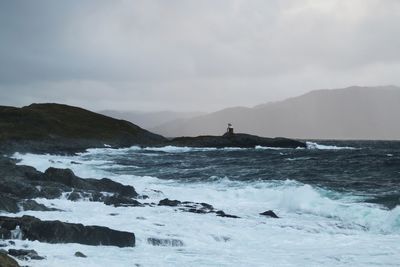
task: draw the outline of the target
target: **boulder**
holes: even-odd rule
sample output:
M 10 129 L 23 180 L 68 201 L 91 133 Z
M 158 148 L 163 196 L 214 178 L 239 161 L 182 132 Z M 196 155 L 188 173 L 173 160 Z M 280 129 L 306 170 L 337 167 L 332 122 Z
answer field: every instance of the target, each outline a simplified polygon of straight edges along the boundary
M 271 210 L 267 210 L 269 211 L 266 211 L 262 213 L 260 213 L 260 215 L 267 216 L 273 218 L 280 218 Z
M 181 204 L 182 202 L 178 200 L 169 200 L 167 197 L 166 199 L 160 200 L 158 204 L 160 206 L 168 206 L 175 207 Z
M 104 204 L 108 205 L 112 205 L 116 207 L 122 207 L 120 206 L 129 207 L 139 207 L 144 206 L 139 201 L 132 199 L 131 198 L 119 195 L 111 195 L 113 196 L 109 196 L 105 197 Z
M 17 261 L 12 258 L 5 253 L 4 253 L 0 251 L 0 266 L 3 267 L 20 267 L 20 266 Z
M 86 258 L 87 256 L 81 252 L 77 251 L 78 252 L 75 252 L 74 256 L 77 257 Z
M 122 247 L 133 247 L 135 244 L 135 235 L 132 233 L 114 230 L 106 227 L 96 226 L 85 226 L 81 224 L 66 223 L 59 221 L 42 221 L 34 217 L 30 216 L 14 217 L 16 218 L 0 216 L 0 228 L 3 232 L 3 238 L 11 239 L 17 235 L 16 231 L 20 229 L 20 239 L 36 240 L 49 243 L 77 243 L 89 245 L 106 245 Z
M 17 258 L 21 260 L 31 260 L 29 259 L 36 260 L 41 260 L 45 259 L 45 257 L 39 256 L 37 252 L 35 250 L 19 249 L 9 249 L 8 252 L 8 254 Z
M 224 211 L 220 210 L 216 212 L 216 215 L 220 217 L 235 218 L 240 218 L 239 216 L 227 214 L 224 212 Z

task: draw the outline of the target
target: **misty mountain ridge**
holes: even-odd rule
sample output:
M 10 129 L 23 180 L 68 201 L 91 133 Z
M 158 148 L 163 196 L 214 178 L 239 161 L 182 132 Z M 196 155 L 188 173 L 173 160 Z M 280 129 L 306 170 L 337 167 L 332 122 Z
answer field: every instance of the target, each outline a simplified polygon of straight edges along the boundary
M 291 138 L 312 139 L 366 139 L 393 140 L 400 139 L 400 126 L 398 117 L 400 113 L 400 87 L 394 86 L 385 86 L 369 87 L 353 86 L 348 88 L 338 89 L 325 89 L 312 91 L 297 97 L 290 98 L 282 101 L 258 105 L 252 108 L 242 107 L 229 108 L 208 114 L 186 119 L 181 119 L 149 129 L 165 136 L 194 136 L 202 134 L 218 135 L 225 132 L 227 123 L 233 123 L 235 131 L 248 133 L 263 136 L 283 136 Z
M 156 127 L 160 125 L 173 122 L 173 121 L 183 119 L 195 117 L 202 115 L 207 113 L 199 112 L 186 112 L 164 111 L 149 112 L 139 111 L 129 111 L 107 110 L 103 110 L 98 113 L 114 118 L 126 120 L 134 123 L 142 127 L 147 129 Z

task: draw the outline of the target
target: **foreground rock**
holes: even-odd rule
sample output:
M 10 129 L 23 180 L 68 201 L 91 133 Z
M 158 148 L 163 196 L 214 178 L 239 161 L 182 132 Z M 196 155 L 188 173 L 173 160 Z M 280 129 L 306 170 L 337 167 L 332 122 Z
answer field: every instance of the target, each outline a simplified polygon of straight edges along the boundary
M 39 256 L 37 252 L 35 250 L 19 249 L 9 249 L 8 252 L 8 254 L 15 257 L 20 260 L 41 260 L 45 259 L 45 257 Z
M 32 241 L 36 240 L 41 242 L 54 243 L 78 243 L 88 245 L 102 245 L 124 247 L 131 247 L 135 246 L 135 235 L 132 233 L 114 230 L 106 227 L 96 226 L 85 226 L 81 224 L 66 223 L 59 221 L 42 221 L 34 217 L 30 216 L 14 217 L 16 218 L 0 216 L 0 235 L 5 239 L 27 239 Z
M 134 199 L 139 196 L 134 187 L 123 185 L 106 178 L 100 179 L 85 179 L 75 176 L 71 170 L 67 169 L 63 169 L 49 168 L 43 173 L 29 166 L 17 166 L 14 161 L 0 156 L 0 210 L 15 213 L 21 210 L 51 211 L 56 209 L 47 207 L 31 199 L 36 198 L 43 198 L 52 199 L 61 197 L 63 193 L 67 193 L 67 198 L 72 201 L 76 201 L 85 198 L 91 201 L 102 202 L 108 205 L 121 206 L 141 206 L 141 203 Z
M 302 142 L 291 139 L 283 138 L 280 137 L 276 138 L 269 138 L 261 137 L 253 135 L 245 134 L 238 133 L 238 134 L 231 133 L 227 133 L 221 136 L 209 136 L 187 137 L 182 137 L 176 138 L 170 141 L 170 145 L 178 146 L 199 147 L 213 147 L 220 148 L 229 147 L 252 148 L 256 146 L 272 147 L 287 148 L 306 148 L 306 144 Z
M 1 251 L 0 252 L 0 266 L 3 267 L 20 267 L 20 266 L 17 261 L 10 257 L 5 253 Z
M 224 211 L 220 210 L 216 210 L 212 205 L 205 203 L 199 203 L 186 201 L 172 200 L 171 200 L 167 198 L 166 199 L 160 200 L 158 204 L 158 206 L 162 206 L 179 207 L 179 211 L 180 210 L 187 212 L 202 214 L 203 214 L 213 213 L 220 217 L 237 218 L 241 218 L 239 217 L 234 215 L 226 214 Z

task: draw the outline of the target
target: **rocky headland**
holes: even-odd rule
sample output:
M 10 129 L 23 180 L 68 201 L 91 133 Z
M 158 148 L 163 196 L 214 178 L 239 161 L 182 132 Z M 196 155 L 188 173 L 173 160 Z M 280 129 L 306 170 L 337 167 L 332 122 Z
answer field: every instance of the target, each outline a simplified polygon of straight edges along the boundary
M 149 197 L 138 194 L 133 186 L 124 185 L 107 178 L 97 179 L 77 177 L 70 169 L 49 168 L 45 171 L 41 172 L 32 167 L 19 165 L 8 156 L 16 152 L 27 153 L 73 154 L 91 148 L 107 147 L 118 148 L 134 146 L 154 146 L 217 147 L 215 148 L 233 147 L 251 148 L 257 146 L 290 148 L 305 147 L 305 143 L 287 138 L 265 138 L 252 135 L 228 133 L 221 136 L 182 137 L 171 139 L 152 133 L 129 122 L 115 119 L 79 108 L 57 104 L 33 104 L 24 108 L 0 107 L 0 211 L 3 215 L 0 219 L 0 245 L 5 248 L 14 246 L 11 239 L 24 239 L 50 243 L 77 243 L 89 245 L 106 245 L 122 247 L 135 246 L 135 233 L 115 230 L 101 226 L 76 224 L 58 221 L 44 221 L 31 216 L 14 217 L 11 215 L 25 210 L 46 211 L 61 211 L 36 202 L 37 198 L 55 199 L 63 197 L 71 201 L 78 201 L 82 200 L 100 202 L 108 206 L 139 208 L 146 206 L 165 206 L 180 212 L 189 212 L 199 214 L 212 214 L 230 219 L 241 218 L 238 216 L 229 214 L 207 203 L 201 203 L 179 200 L 162 199 L 156 203 L 141 201 Z M 10 266 L 19 266 L 10 256 L 20 259 L 45 259 L 32 250 L 0 249 L 0 258 Z M 183 246 L 183 242 L 176 239 L 165 239 L 151 238 L 146 241 L 154 246 Z M 265 215 L 274 218 L 279 217 L 269 210 Z

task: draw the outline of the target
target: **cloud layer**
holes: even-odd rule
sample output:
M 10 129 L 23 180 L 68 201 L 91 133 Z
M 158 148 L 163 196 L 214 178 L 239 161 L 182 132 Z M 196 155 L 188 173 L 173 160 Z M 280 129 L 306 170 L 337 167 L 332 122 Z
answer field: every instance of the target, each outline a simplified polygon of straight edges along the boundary
M 187 1 L 92 1 L 88 0 L 56 1 L 49 0 L 29 1 L 16 0 L 0 2 L 0 104 L 23 105 L 32 102 L 64 102 L 94 109 L 189 110 L 209 111 L 233 105 L 254 105 L 299 94 L 313 89 L 343 87 L 354 84 L 365 85 L 400 84 L 400 54 L 398 50 L 400 43 L 400 2 L 396 0 L 335 0 L 315 1 L 309 0 L 259 1 L 255 0 Z

